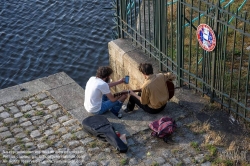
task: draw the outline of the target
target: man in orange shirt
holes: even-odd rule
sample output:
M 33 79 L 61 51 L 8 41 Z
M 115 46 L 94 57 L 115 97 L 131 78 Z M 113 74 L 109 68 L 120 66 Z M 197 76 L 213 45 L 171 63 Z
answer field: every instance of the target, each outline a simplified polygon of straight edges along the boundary
M 169 92 L 166 83 L 167 79 L 172 81 L 176 78 L 175 77 L 172 73 L 168 72 L 169 73 L 163 73 L 153 74 L 153 69 L 152 64 L 148 63 L 141 63 L 139 66 L 139 70 L 144 76 L 145 80 L 141 88 L 141 94 L 138 95 L 131 90 L 130 92 L 130 96 L 129 101 L 127 105 L 127 109 L 123 111 L 128 112 L 134 111 L 135 104 L 136 104 L 146 112 L 150 113 L 151 114 L 156 114 L 164 110 L 165 106 L 169 99 Z

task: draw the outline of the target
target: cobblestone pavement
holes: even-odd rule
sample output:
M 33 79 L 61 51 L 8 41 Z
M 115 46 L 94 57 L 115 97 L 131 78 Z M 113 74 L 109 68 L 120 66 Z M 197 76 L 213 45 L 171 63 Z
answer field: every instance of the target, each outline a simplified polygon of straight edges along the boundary
M 216 161 L 219 163 L 233 162 L 227 159 L 226 153 L 227 147 L 208 146 L 211 142 L 219 144 L 223 142 L 223 136 L 216 136 L 212 138 L 207 138 L 212 135 L 206 127 L 199 128 L 200 125 L 191 112 L 187 112 L 185 116 L 181 115 L 177 117 L 178 130 L 173 136 L 171 141 L 167 143 L 160 139 L 156 138 L 150 136 L 151 131 L 146 129 L 127 137 L 127 144 L 129 148 L 128 153 L 118 153 L 112 146 L 107 143 L 103 142 L 88 134 L 83 130 L 80 122 L 69 114 L 68 111 L 62 108 L 47 91 L 18 100 L 0 105 L 0 138 L 1 142 L 0 147 L 1 152 L 0 157 L 1 165 L 65 165 L 76 166 L 80 165 L 93 166 L 112 166 L 123 165 L 156 166 L 161 165 L 165 166 L 178 165 L 197 165 L 208 166 L 216 163 L 215 151 L 222 161 Z M 241 164 L 247 164 L 247 153 L 250 147 L 248 143 L 246 143 L 249 147 L 237 152 L 238 158 Z

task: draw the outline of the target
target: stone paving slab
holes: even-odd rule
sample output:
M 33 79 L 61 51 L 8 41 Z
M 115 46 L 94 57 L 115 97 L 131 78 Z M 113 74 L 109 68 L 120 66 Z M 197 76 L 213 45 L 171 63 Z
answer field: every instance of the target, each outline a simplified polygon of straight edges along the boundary
M 0 166 L 5 165 L 47 165 L 52 166 L 56 165 L 75 166 L 114 166 L 121 165 L 156 166 L 161 165 L 165 166 L 178 165 L 198 165 L 207 166 L 212 165 L 212 159 L 211 152 L 206 147 L 208 142 L 215 142 L 218 138 L 210 138 L 208 132 L 201 132 L 199 126 L 195 113 L 203 109 L 206 100 L 201 100 L 199 96 L 195 96 L 195 99 L 183 99 L 183 96 L 190 94 L 190 91 L 183 89 L 179 90 L 161 114 L 151 115 L 139 109 L 133 112 L 127 114 L 123 112 L 123 118 L 119 119 L 109 112 L 104 114 L 109 120 L 113 124 L 114 128 L 122 134 L 126 134 L 129 149 L 127 153 L 119 153 L 109 144 L 101 141 L 85 132 L 82 128 L 81 121 L 90 115 L 86 112 L 83 106 L 84 96 L 84 90 L 69 77 L 64 73 L 57 73 L 57 74 L 19 85 L 25 88 L 25 91 L 20 91 L 19 86 L 16 86 L 0 90 Z M 147 125 L 152 121 L 167 115 L 177 120 L 178 130 L 174 133 L 173 138 L 170 142 L 166 143 L 162 140 L 151 136 L 151 131 Z M 223 152 L 222 146 L 218 151 Z M 248 161 L 243 158 L 242 161 Z

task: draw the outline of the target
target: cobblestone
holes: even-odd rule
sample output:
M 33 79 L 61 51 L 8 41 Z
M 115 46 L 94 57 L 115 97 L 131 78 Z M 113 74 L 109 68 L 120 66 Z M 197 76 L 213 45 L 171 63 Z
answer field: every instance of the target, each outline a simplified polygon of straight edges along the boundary
M 0 118 L 6 118 L 10 117 L 10 114 L 7 112 L 3 112 L 0 114 Z
M 14 122 L 14 118 L 6 118 L 3 120 L 5 121 L 3 122 L 8 124 L 9 123 L 13 123 Z
M 11 113 L 13 113 L 11 114 L 17 113 L 21 111 L 15 106 L 9 108 Z
M 30 136 L 33 138 L 39 137 L 41 134 L 38 130 L 35 130 L 31 132 Z
M 9 137 L 12 136 L 11 132 L 9 131 L 4 131 L 6 132 L 1 132 L 0 134 L 0 138 L 1 140 Z
M 209 166 L 213 163 L 205 159 L 211 153 L 203 147 L 201 145 L 203 135 L 191 132 L 186 124 L 191 124 L 191 122 L 179 121 L 178 125 L 182 127 L 174 136 L 173 143 L 166 143 L 161 139 L 150 136 L 152 130 L 146 129 L 127 137 L 127 144 L 129 148 L 127 153 L 118 153 L 115 148 L 107 143 L 103 142 L 92 136 L 83 130 L 80 122 L 65 111 L 52 97 L 48 92 L 43 92 L 14 102 L 7 103 L 0 107 L 0 115 L 3 120 L 0 124 L 0 150 L 11 151 L 21 163 L 18 165 L 24 165 L 25 162 L 33 162 L 35 166 L 43 165 L 54 166 L 60 165 L 71 166 L 114 166 L 118 165 L 143 166 L 161 165 L 163 166 L 184 165 L 188 166 L 193 165 Z M 197 151 L 190 143 L 196 141 L 200 144 L 201 151 Z M 137 126 L 139 123 L 134 122 L 134 128 L 141 128 L 141 126 Z M 14 163 L 14 160 L 7 160 L 8 164 Z M 6 122 L 12 119 L 10 125 Z M 42 108 L 37 105 L 43 104 Z M 4 153 L 5 159 L 7 154 Z M 189 120 L 194 122 L 194 119 Z

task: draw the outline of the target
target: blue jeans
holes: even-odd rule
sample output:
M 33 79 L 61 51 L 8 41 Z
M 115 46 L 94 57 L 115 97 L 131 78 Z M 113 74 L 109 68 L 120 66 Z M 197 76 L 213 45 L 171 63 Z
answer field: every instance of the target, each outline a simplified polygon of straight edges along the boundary
M 118 114 L 121 108 L 123 103 L 122 102 L 117 100 L 118 101 L 112 102 L 108 99 L 106 95 L 103 95 L 102 99 L 102 103 L 101 110 L 100 110 L 95 114 L 99 114 L 99 115 L 104 113 L 108 111 L 109 109 L 114 115 L 118 116 Z

